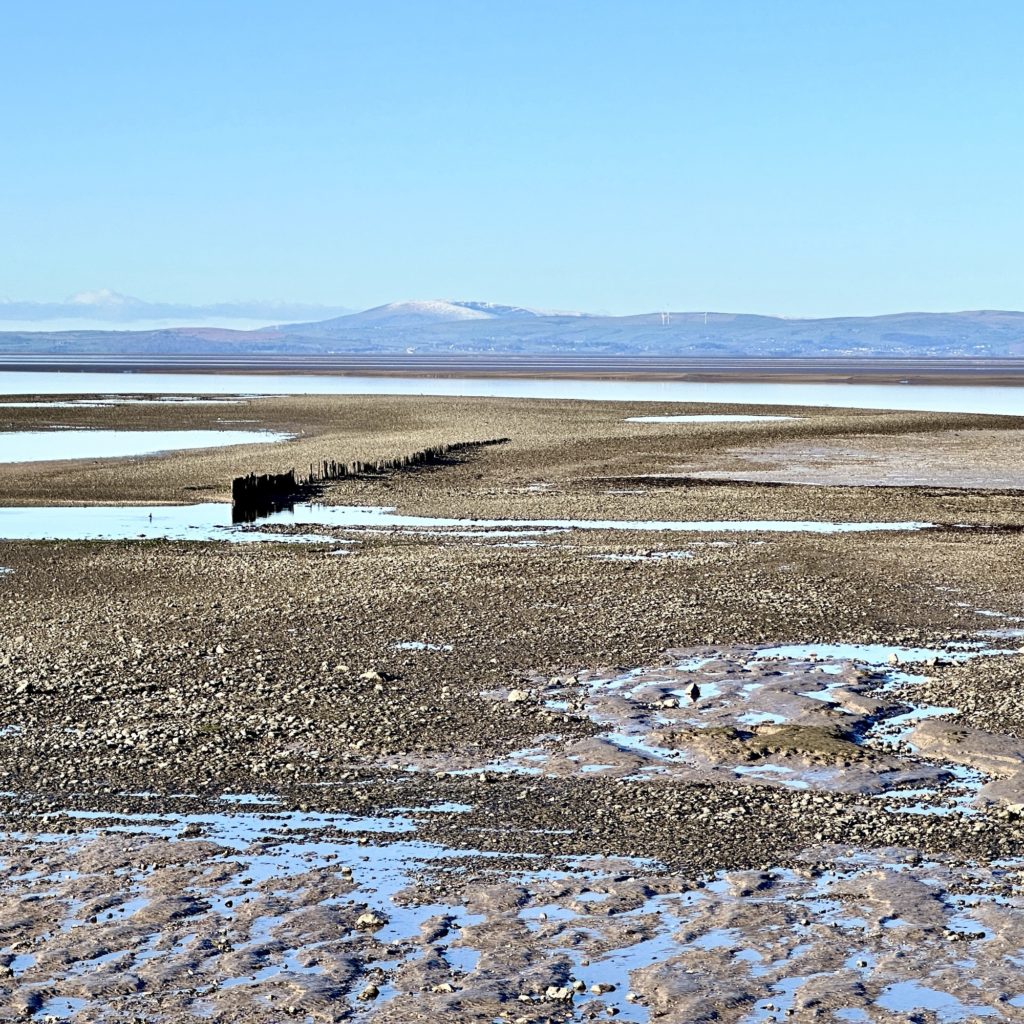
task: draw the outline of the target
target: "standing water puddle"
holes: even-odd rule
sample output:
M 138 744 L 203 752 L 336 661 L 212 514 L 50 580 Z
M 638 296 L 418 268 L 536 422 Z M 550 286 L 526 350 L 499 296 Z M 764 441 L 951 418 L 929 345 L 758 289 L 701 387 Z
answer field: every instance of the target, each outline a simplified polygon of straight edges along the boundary
M 219 430 L 137 431 L 123 430 L 55 429 L 46 431 L 26 431 L 0 432 L 0 463 L 14 463 L 131 457 L 142 456 L 180 450 L 203 449 L 235 445 L 266 444 L 288 440 L 290 435 L 261 431 Z
M 231 506 L 226 503 L 203 503 L 194 505 L 110 506 L 33 506 L 0 508 L 0 539 L 15 540 L 173 540 L 247 542 L 271 541 L 280 542 L 322 542 L 337 544 L 348 542 L 324 536 L 266 532 L 234 526 L 231 521 Z M 278 519 L 275 514 L 266 521 Z
M 443 534 L 447 536 L 509 536 L 512 529 L 520 533 L 577 529 L 666 532 L 809 532 L 826 534 L 883 531 L 905 532 L 929 528 L 932 524 L 912 522 L 731 521 L 643 521 L 547 519 L 519 520 L 463 519 L 405 515 L 387 507 L 298 504 L 261 518 L 258 526 L 318 526 L 357 530 L 394 530 Z M 231 525 L 231 506 L 225 503 L 204 503 L 195 505 L 51 506 L 0 508 L 0 539 L 21 540 L 53 539 L 58 540 L 131 539 L 220 540 L 288 539 L 256 534 Z

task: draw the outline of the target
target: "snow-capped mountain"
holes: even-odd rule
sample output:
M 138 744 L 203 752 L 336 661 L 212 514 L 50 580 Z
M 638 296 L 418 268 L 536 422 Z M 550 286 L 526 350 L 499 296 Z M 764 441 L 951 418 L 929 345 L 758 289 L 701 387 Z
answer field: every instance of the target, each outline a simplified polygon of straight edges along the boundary
M 145 307 L 147 305 L 143 300 L 108 289 L 100 289 L 92 291 L 84 291 L 73 294 L 66 299 L 64 305 L 76 307 L 105 308 Z
M 584 314 L 555 314 L 525 307 L 472 300 L 406 300 L 379 306 L 363 311 L 304 326 L 315 327 L 318 334 L 365 327 L 412 328 L 434 324 L 457 323 L 466 321 L 528 319 L 556 315 L 580 316 Z
M 590 316 L 587 313 L 537 309 L 528 307 L 505 305 L 480 301 L 460 301 L 453 304 L 469 309 L 478 310 L 496 318 L 566 317 L 581 317 Z
M 413 326 L 425 323 L 439 323 L 492 318 L 491 314 L 459 303 L 442 300 L 410 300 L 391 303 L 333 319 L 338 326 L 358 327 L 363 326 Z

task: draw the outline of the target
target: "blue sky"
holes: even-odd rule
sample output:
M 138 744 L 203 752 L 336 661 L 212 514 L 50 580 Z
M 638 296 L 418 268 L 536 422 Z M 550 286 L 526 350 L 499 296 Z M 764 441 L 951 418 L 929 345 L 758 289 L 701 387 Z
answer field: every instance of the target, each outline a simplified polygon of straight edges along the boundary
M 82 289 L 109 287 L 146 298 L 193 302 L 256 298 L 366 306 L 401 298 L 471 298 L 622 313 L 668 307 L 820 315 L 919 309 L 1022 308 L 1024 216 L 1024 4 L 1014 2 L 743 0 L 612 2 L 605 0 L 377 0 L 373 2 L 234 0 L 12 2 L 0 5 L 0 298 L 53 300 Z

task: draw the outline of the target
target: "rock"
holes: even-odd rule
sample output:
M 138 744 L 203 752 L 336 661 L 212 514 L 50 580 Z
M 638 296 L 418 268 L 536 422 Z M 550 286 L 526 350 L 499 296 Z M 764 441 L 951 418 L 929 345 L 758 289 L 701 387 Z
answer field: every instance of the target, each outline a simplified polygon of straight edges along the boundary
M 508 692 L 507 701 L 511 703 L 521 703 L 529 700 L 530 696 L 528 691 L 521 689 L 513 689 Z
M 373 911 L 369 911 L 360 915 L 356 921 L 356 927 L 369 930 L 376 930 L 382 927 L 388 923 L 388 919 Z
M 380 994 L 378 987 L 371 983 L 358 994 L 358 999 L 365 1002 L 375 1000 Z
M 571 1001 L 574 995 L 573 988 L 566 986 L 556 986 L 552 985 L 547 987 L 545 994 L 545 998 L 550 1001 L 565 1002 Z

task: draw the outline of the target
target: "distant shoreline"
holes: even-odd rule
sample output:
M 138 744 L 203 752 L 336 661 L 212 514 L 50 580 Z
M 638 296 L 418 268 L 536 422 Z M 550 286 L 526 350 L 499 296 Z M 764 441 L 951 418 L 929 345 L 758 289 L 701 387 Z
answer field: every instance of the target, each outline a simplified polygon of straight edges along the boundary
M 302 356 L 271 355 L 207 356 L 68 356 L 0 355 L 0 371 L 160 373 L 279 374 L 386 377 L 564 379 L 719 382 L 736 381 L 772 381 L 777 382 L 1024 386 L 1024 359 L 928 358 L 776 358 L 710 357 L 691 358 L 556 356 L 551 357 L 372 355 Z

